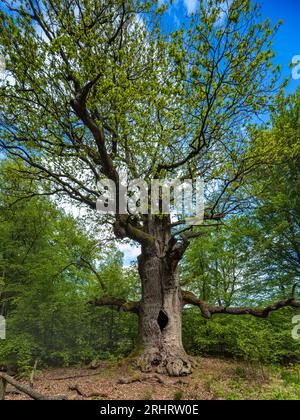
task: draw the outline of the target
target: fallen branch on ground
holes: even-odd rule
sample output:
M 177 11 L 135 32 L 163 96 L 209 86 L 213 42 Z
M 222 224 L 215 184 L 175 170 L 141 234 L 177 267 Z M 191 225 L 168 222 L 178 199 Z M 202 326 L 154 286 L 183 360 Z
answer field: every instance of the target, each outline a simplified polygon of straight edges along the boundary
M 98 373 L 87 374 L 71 376 L 64 377 L 52 378 L 47 378 L 48 380 L 53 381 L 59 381 L 75 379 L 82 378 L 97 376 L 101 375 L 100 374 L 100 372 L 96 372 Z
M 0 373 L 0 400 L 4 400 L 6 391 L 7 384 L 9 384 L 13 386 L 18 390 L 25 394 L 34 400 L 67 400 L 67 397 L 62 395 L 52 396 L 47 396 L 39 393 L 30 388 L 24 386 L 20 383 L 15 380 L 15 379 L 4 373 Z

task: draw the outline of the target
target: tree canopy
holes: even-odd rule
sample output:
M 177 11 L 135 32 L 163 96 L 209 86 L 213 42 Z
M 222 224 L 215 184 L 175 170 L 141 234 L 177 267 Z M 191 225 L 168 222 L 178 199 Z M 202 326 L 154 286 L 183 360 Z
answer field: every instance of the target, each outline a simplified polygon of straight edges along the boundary
M 165 8 L 157 8 L 157 2 L 131 1 L 98 1 L 49 1 L 42 4 L 38 1 L 20 2 L 15 7 L 9 2 L 1 1 L 7 7 L 1 10 L 1 45 L 6 57 L 9 80 L 1 86 L 1 149 L 13 157 L 22 158 L 26 168 L 23 173 L 44 181 L 44 193 L 66 194 L 73 199 L 94 208 L 99 194 L 96 187 L 97 181 L 104 176 L 119 184 L 121 170 L 126 170 L 129 179 L 202 177 L 207 185 L 207 219 L 214 219 L 216 215 L 227 214 L 235 210 L 241 199 L 235 192 L 247 173 L 261 161 L 249 148 L 248 123 L 271 105 L 278 82 L 279 69 L 272 64 L 273 53 L 271 49 L 272 38 L 277 28 L 260 18 L 259 9 L 246 0 L 233 0 L 220 24 L 219 19 L 223 2 L 212 1 L 208 9 L 202 1 L 199 9 L 180 30 L 167 34 L 161 33 L 158 21 Z M 116 229 L 119 235 L 142 241 L 146 238 L 130 218 L 118 218 L 122 228 Z

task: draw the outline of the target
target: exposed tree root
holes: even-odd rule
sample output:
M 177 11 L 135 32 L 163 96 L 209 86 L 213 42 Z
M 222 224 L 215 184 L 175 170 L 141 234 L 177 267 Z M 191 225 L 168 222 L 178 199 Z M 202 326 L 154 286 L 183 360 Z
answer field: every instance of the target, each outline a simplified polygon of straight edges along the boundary
M 75 385 L 70 385 L 69 388 L 70 391 L 76 391 L 78 395 L 83 397 L 86 398 L 94 398 L 98 397 L 103 398 L 108 398 L 108 395 L 106 394 L 95 392 L 87 394 L 83 391 L 82 390 L 78 384 L 73 384 Z
M 165 374 L 169 376 L 174 377 L 186 376 L 192 373 L 193 369 L 197 366 L 193 359 L 186 354 L 184 350 L 178 349 L 172 349 L 166 345 L 162 350 L 157 348 L 150 348 L 146 350 L 137 358 L 135 362 L 135 366 L 145 373 L 155 372 L 161 374 Z
M 163 379 L 157 374 L 153 374 L 155 375 L 138 375 L 133 377 L 125 378 L 120 378 L 118 382 L 118 384 L 124 385 L 128 385 L 134 383 L 140 382 L 145 382 L 151 380 L 155 380 L 153 381 L 157 382 L 162 385 L 165 385 L 165 383 Z

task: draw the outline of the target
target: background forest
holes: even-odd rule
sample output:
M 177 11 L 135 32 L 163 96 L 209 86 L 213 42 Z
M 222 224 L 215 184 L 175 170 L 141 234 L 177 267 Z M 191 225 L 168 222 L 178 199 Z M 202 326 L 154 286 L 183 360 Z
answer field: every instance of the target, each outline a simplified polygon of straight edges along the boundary
M 0 314 L 7 318 L 7 340 L 0 342 L 0 364 L 20 373 L 27 374 L 37 359 L 40 367 L 55 366 L 85 365 L 100 359 L 119 359 L 130 354 L 135 344 L 138 320 L 136 315 L 109 308 L 97 308 L 89 303 L 100 296 L 113 295 L 125 300 L 139 299 L 139 284 L 136 266 L 124 266 L 122 254 L 114 243 L 98 241 L 87 218 L 76 220 L 65 212 L 55 200 L 43 196 L 21 201 L 19 193 L 26 190 L 28 181 L 19 178 L 11 160 L 2 160 L 0 187 Z M 270 157 L 267 163 L 249 177 L 244 187 L 251 198 L 247 211 L 238 212 L 216 227 L 203 230 L 203 235 L 192 244 L 180 266 L 185 289 L 193 292 L 209 303 L 228 306 L 264 306 L 282 298 L 287 299 L 300 278 L 300 200 L 299 196 L 300 178 L 300 89 L 296 94 L 280 98 L 269 125 L 258 129 L 251 146 Z M 203 319 L 198 308 L 185 307 L 183 318 L 184 347 L 190 354 L 202 356 L 210 355 L 242 359 L 250 362 L 279 365 L 300 362 L 300 341 L 292 338 L 292 320 L 300 311 L 296 309 L 286 308 L 270 315 L 269 319 L 258 319 L 248 316 L 215 315 L 211 320 Z

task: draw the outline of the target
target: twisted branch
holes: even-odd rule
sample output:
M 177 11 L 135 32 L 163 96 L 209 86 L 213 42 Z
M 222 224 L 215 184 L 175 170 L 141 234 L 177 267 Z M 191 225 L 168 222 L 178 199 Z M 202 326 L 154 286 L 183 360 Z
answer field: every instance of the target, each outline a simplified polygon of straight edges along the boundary
M 183 306 L 188 305 L 198 306 L 204 318 L 210 319 L 213 315 L 218 314 L 243 315 L 251 315 L 255 317 L 262 318 L 267 318 L 271 312 L 274 312 L 286 307 L 300 308 L 300 302 L 296 298 L 296 293 L 298 285 L 297 284 L 293 287 L 291 296 L 287 299 L 279 301 L 262 309 L 261 308 L 241 307 L 234 307 L 218 306 L 210 305 L 203 301 L 197 298 L 192 292 L 182 291 Z

